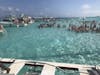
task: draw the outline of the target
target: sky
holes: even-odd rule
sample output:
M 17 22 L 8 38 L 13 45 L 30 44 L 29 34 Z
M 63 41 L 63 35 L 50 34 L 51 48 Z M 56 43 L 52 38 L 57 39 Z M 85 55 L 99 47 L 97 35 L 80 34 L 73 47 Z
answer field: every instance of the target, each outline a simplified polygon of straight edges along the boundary
M 79 16 L 100 16 L 100 0 L 0 0 L 0 16 L 10 14 L 18 14 L 22 13 L 33 16 L 43 16 L 58 17 L 72 17 L 76 16 L 74 17 Z

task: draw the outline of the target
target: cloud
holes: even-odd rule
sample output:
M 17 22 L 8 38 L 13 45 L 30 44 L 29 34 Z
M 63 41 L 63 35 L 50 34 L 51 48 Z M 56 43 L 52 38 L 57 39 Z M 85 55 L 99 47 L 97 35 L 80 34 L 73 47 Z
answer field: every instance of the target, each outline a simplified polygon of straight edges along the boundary
M 4 7 L 0 6 L 0 10 L 5 11 L 7 9 Z
M 90 9 L 92 7 L 88 4 L 84 4 L 83 6 L 82 4 L 82 9 Z
M 82 7 L 82 12 L 84 16 L 87 16 L 90 12 L 92 7 L 88 4 L 86 4 L 82 5 L 81 9 Z
M 93 16 L 100 16 L 100 10 L 90 10 L 89 14 Z
M 82 15 L 85 16 L 100 16 L 100 9 L 94 9 L 91 5 L 87 4 L 85 4 L 81 6 L 82 11 Z
M 14 10 L 19 11 L 21 10 L 17 8 Z
M 16 8 L 9 6 L 8 7 L 0 6 L 0 10 L 3 11 L 9 11 L 13 12 L 20 11 L 20 9 L 18 8 Z
M 45 14 L 42 12 L 39 13 L 41 16 Z
M 0 6 L 0 10 L 3 11 L 13 11 L 14 10 L 13 7 L 8 7 Z
M 5 7 L 7 6 L 0 6 L 0 14 L 7 15 L 19 15 L 22 11 L 18 8 L 13 7 L 9 6 Z
M 8 7 L 8 9 L 7 7 L 8 11 L 13 11 L 14 10 L 13 7 Z

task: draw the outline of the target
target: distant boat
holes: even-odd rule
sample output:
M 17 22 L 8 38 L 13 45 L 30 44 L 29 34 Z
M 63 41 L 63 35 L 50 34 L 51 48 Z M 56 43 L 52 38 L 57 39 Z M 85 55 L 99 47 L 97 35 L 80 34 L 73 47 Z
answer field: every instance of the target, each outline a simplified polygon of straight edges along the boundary
M 34 20 L 30 17 L 25 17 L 21 18 L 16 18 L 9 20 L 10 19 L 5 19 L 1 21 L 0 20 L 0 24 L 1 24 L 5 27 L 21 27 L 28 26 L 30 24 L 34 23 Z
M 13 24 L 13 22 L 9 22 L 1 21 L 0 24 Z
M 12 22 L 1 21 L 0 24 L 2 24 L 4 28 L 5 27 L 23 27 L 28 25 L 23 23 L 24 24 L 16 24 Z
M 12 22 L 0 21 L 0 24 L 4 26 L 2 27 L 9 27 L 13 25 L 13 22 Z

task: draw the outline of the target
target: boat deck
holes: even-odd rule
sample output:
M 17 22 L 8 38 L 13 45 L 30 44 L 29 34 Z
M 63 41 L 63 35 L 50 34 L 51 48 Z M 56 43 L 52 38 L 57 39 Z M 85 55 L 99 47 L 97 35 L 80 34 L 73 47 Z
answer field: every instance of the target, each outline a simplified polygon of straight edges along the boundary
M 64 63 L 50 62 L 41 61 L 29 60 L 15 59 L 4 58 L 0 58 L 0 62 L 5 63 L 11 63 L 10 67 L 9 65 L 10 70 L 9 74 L 12 74 L 17 75 L 22 68 L 26 65 L 34 66 L 32 65 L 37 66 L 43 66 L 43 68 L 41 72 L 41 75 L 55 75 L 55 72 L 57 68 L 67 69 L 71 70 L 69 69 L 73 70 L 77 70 L 80 74 L 81 75 L 91 75 L 88 70 L 92 70 L 91 69 L 96 67 L 91 65 L 86 65 L 74 64 Z M 96 66 L 98 67 L 99 70 L 100 68 L 100 66 Z M 98 75 L 100 75 L 99 73 Z
M 41 73 L 41 75 L 55 75 L 55 71 L 57 69 L 53 66 L 52 66 L 45 64 Z
M 20 70 L 22 69 L 25 64 L 25 61 L 21 60 L 15 60 L 14 63 L 13 62 L 9 68 L 12 70 L 10 70 L 10 74 L 14 74 L 17 75 Z

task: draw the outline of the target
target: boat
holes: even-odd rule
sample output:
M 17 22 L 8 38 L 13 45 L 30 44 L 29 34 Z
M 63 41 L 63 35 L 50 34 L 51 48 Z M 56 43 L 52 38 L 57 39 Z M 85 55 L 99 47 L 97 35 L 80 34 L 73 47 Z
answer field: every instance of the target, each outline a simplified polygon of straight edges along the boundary
M 75 75 L 72 73 L 80 73 L 77 75 L 100 75 L 100 65 L 88 65 L 76 64 L 66 63 L 52 62 L 43 61 L 29 60 L 22 59 L 8 58 L 0 58 L 0 69 L 1 67 L 0 71 L 0 75 L 19 75 L 19 72 L 22 72 L 20 71 L 24 68 L 23 67 L 27 66 L 29 70 L 25 70 L 24 72 L 26 72 L 20 75 L 56 75 L 55 71 L 56 72 L 58 70 L 62 71 L 64 74 L 65 75 Z M 39 68 L 40 66 L 41 70 L 42 71 L 36 71 L 37 66 Z M 9 64 L 9 66 L 5 66 L 8 64 Z M 72 72 L 69 71 L 70 69 Z M 65 70 L 69 70 L 67 71 Z
M 1 24 L 5 27 L 22 27 L 27 26 L 33 23 L 34 23 L 34 19 L 32 17 L 28 16 L 14 17 L 11 16 L 9 17 L 6 18 L 6 16 L 1 22 L 0 20 L 0 24 Z

